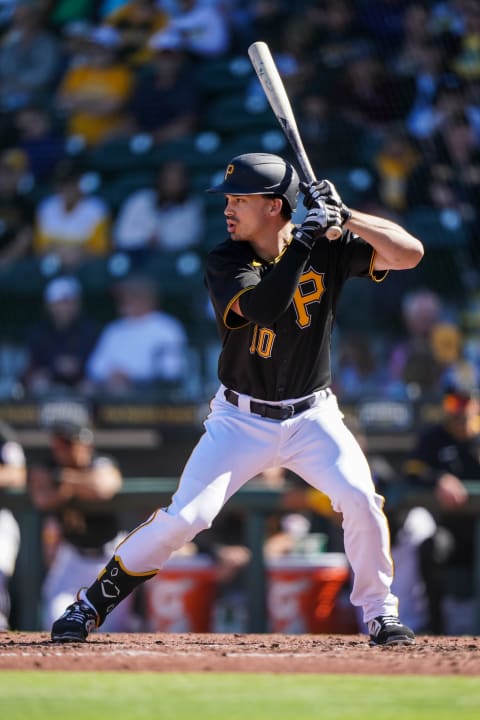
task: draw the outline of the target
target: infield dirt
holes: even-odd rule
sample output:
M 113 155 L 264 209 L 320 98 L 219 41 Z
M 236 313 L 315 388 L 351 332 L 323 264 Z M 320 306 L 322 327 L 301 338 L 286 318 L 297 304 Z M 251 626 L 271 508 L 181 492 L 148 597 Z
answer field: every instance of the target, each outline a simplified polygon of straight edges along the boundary
M 364 635 L 319 635 L 191 634 L 116 634 L 96 633 L 85 643 L 51 644 L 48 633 L 4 632 L 0 634 L 0 671 L 8 669 L 72 671 L 238 672 L 383 674 L 461 675 L 480 676 L 480 638 L 468 636 L 456 637 L 419 636 L 415 646 L 370 648 Z

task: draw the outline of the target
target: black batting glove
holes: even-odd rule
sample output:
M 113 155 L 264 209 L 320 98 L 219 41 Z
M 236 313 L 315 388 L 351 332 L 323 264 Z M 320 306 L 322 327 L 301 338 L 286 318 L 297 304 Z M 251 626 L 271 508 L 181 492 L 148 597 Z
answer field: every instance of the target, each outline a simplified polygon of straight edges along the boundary
M 317 202 L 322 201 L 328 205 L 334 205 L 340 209 L 342 226 L 351 216 L 351 212 L 341 198 L 335 186 L 331 181 L 325 179 L 320 181 L 315 180 L 309 183 L 301 182 L 299 186 L 300 191 L 304 194 L 303 204 L 308 209 L 313 208 Z
M 292 232 L 293 239 L 311 250 L 318 239 L 324 236 L 326 231 L 329 227 L 341 225 L 341 215 L 340 210 L 336 205 L 328 204 L 319 199 L 314 206 L 309 210 L 302 224 Z

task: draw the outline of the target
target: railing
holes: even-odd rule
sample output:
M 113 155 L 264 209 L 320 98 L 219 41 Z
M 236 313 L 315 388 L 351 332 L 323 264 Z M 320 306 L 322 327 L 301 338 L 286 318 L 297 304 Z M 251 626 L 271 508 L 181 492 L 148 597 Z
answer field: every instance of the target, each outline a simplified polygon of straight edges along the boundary
M 251 561 L 247 569 L 247 605 L 249 622 L 248 627 L 249 632 L 262 632 L 266 630 L 265 573 L 263 559 L 263 546 L 265 534 L 265 516 L 279 510 L 282 490 L 272 489 L 251 481 L 229 500 L 228 507 L 245 510 L 245 542 L 252 552 Z M 4 493 L 0 502 L 15 511 L 21 530 L 21 547 L 17 563 L 16 581 L 19 600 L 18 615 L 19 629 L 38 629 L 39 603 L 42 580 L 41 537 L 41 516 L 32 505 L 27 493 L 12 490 Z M 107 508 L 115 512 L 142 513 L 149 514 L 156 508 L 168 505 L 178 483 L 178 478 L 167 477 L 163 478 L 130 478 L 125 480 L 121 491 L 112 500 L 95 503 L 95 510 L 102 513 Z
M 252 553 L 247 576 L 248 632 L 265 632 L 267 628 L 266 607 L 266 586 L 263 547 L 265 536 L 265 517 L 281 510 L 282 489 L 273 489 L 251 481 L 229 500 L 228 507 L 245 510 L 246 534 L 245 541 Z M 32 505 L 26 492 L 10 490 L 2 494 L 1 503 L 14 511 L 21 527 L 21 548 L 17 564 L 18 626 L 21 630 L 38 629 L 40 592 L 43 576 L 41 553 L 41 516 Z M 130 478 L 125 480 L 122 490 L 111 500 L 96 503 L 95 507 L 101 513 L 107 508 L 119 513 L 131 512 L 148 514 L 157 508 L 168 504 L 178 482 L 176 477 L 158 478 Z M 475 632 L 480 633 L 480 481 L 469 481 L 465 483 L 470 499 L 458 512 L 475 516 L 475 545 L 474 581 L 476 612 L 476 623 Z M 433 510 L 438 508 L 431 493 L 413 492 L 405 496 L 402 502 L 410 506 L 420 504 Z

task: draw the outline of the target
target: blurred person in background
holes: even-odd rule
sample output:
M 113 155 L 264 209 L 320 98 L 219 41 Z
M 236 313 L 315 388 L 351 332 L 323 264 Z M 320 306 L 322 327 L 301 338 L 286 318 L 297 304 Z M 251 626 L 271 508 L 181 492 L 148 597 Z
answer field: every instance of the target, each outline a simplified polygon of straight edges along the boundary
M 28 156 L 29 168 L 35 182 L 39 186 L 43 180 L 49 182 L 52 170 L 61 160 L 65 151 L 65 139 L 63 135 L 63 131 L 56 126 L 52 115 L 47 108 L 37 105 L 27 105 L 16 113 L 14 119 L 14 124 L 17 136 L 17 146 Z
M 86 31 L 79 39 L 79 54 L 73 57 L 58 87 L 55 100 L 60 110 L 65 114 L 67 135 L 78 136 L 90 147 L 126 134 L 129 122 L 127 106 L 131 96 L 134 77 L 130 68 L 119 60 L 118 55 L 120 36 L 113 27 L 100 26 Z
M 437 422 L 425 424 L 419 430 L 414 448 L 406 462 L 404 470 L 406 478 L 414 489 L 431 495 L 431 501 L 422 511 L 432 513 L 426 524 L 430 531 L 418 547 L 420 571 L 424 581 L 428 605 L 428 629 L 435 634 L 458 634 L 474 632 L 473 593 L 474 531 L 475 515 L 464 512 L 469 502 L 469 495 L 464 480 L 480 480 L 480 405 L 477 387 L 469 382 L 464 384 L 460 377 L 450 387 L 446 387 L 442 399 L 441 417 Z
M 388 3 L 392 8 L 396 3 L 397 9 L 400 13 L 400 32 L 397 37 L 397 42 L 394 46 L 390 46 L 390 57 L 388 62 L 392 72 L 403 76 L 416 77 L 421 59 L 422 52 L 425 46 L 425 42 L 429 37 L 429 10 L 423 2 L 393 3 Z M 379 37 L 381 47 L 386 47 L 388 42 L 385 34 Z M 366 7 L 374 8 L 376 4 L 365 3 Z M 387 3 L 383 3 L 383 10 Z
M 202 199 L 191 192 L 189 174 L 185 162 L 174 160 L 162 164 L 158 170 L 155 187 L 137 190 L 126 198 L 120 209 L 114 226 L 113 239 L 115 248 L 135 254 L 141 254 L 146 258 L 153 253 L 181 251 L 196 245 L 202 240 L 205 229 L 204 205 Z
M 469 0 L 434 0 L 430 12 L 429 29 L 435 34 L 443 34 L 443 33 L 457 37 L 461 37 L 465 32 L 466 27 L 465 10 Z
M 387 131 L 384 136 L 377 151 L 373 157 L 373 164 L 376 175 L 376 181 L 379 198 L 386 208 L 394 212 L 402 213 L 407 209 L 409 180 L 420 161 L 420 155 L 412 140 L 400 124 Z
M 57 40 L 46 28 L 45 9 L 40 2 L 33 0 L 17 0 L 13 9 L 12 20 L 0 41 L 0 108 L 4 111 L 15 111 L 33 102 L 48 103 L 57 81 L 60 67 L 60 52 Z
M 464 32 L 461 34 L 458 51 L 452 63 L 453 68 L 462 78 L 469 79 L 480 79 L 480 9 L 476 0 L 465 0 L 463 4 Z
M 126 4 L 129 0 L 100 0 L 100 2 L 97 2 L 98 8 L 98 12 L 99 18 L 103 21 L 107 17 L 113 12 L 117 10 Z M 160 1 L 164 4 L 162 0 Z
M 428 35 L 423 38 L 423 42 L 417 47 L 415 55 L 411 59 L 414 63 L 411 74 L 406 75 L 411 78 L 414 85 L 411 103 L 406 112 L 405 121 L 406 128 L 411 136 L 423 145 L 436 129 L 441 121 L 444 111 L 448 112 L 449 102 L 443 102 L 443 98 L 450 98 L 449 89 L 455 85 L 455 79 L 448 73 L 447 62 L 442 45 Z
M 187 355 L 188 344 L 185 330 L 179 319 L 159 309 L 157 287 L 147 276 L 133 275 L 116 284 L 114 289 L 117 317 L 105 326 L 87 363 L 87 375 L 95 391 L 118 394 L 137 393 L 143 391 L 150 392 L 158 387 L 176 387 L 184 381 L 188 370 Z
M 303 141 L 308 145 L 310 161 L 314 167 L 322 168 L 352 167 L 359 159 L 359 149 L 362 143 L 362 134 L 355 125 L 349 122 L 345 117 L 338 115 L 325 96 L 307 89 L 298 100 L 297 119 Z
M 374 340 L 362 331 L 351 329 L 341 335 L 338 343 L 336 379 L 333 385 L 335 392 L 342 400 L 351 401 L 357 401 L 363 398 L 373 397 L 377 398 L 382 395 L 385 384 L 385 373 Z
M 150 59 L 151 53 L 148 44 L 150 37 L 166 27 L 169 21 L 169 16 L 156 0 L 128 0 L 114 9 L 103 18 L 102 23 L 116 29 L 120 35 L 119 50 L 119 57 L 134 68 L 139 66 Z
M 83 392 L 86 378 L 85 370 L 87 360 L 95 345 L 99 331 L 95 322 L 84 314 L 82 304 L 82 288 L 78 280 L 72 276 L 61 276 L 49 281 L 44 292 L 45 316 L 31 331 L 27 346 L 28 350 L 28 365 L 23 381 L 26 391 L 35 395 L 56 392 Z
M 52 420 L 49 426 L 49 454 L 43 463 L 36 464 L 30 468 L 28 485 L 31 499 L 36 509 L 42 513 L 47 570 L 42 589 L 42 628 L 47 628 L 66 602 L 72 602 L 76 596 L 77 583 L 84 584 L 91 575 L 98 573 L 113 550 L 124 535 L 119 526 L 117 516 L 111 510 L 98 508 L 100 503 L 110 499 L 121 490 L 123 481 L 121 473 L 114 459 L 98 454 L 95 448 L 93 431 L 87 420 L 78 413 L 72 411 L 71 415 Z M 130 629 L 132 605 L 130 601 L 109 627 L 109 631 L 126 631 Z
M 11 21 L 13 14 L 14 7 L 16 3 L 16 0 L 0 0 L 0 31 L 2 35 L 8 25 Z
M 418 140 L 422 148 L 427 152 L 435 153 L 435 138 L 440 137 L 439 133 L 448 123 L 452 119 L 460 117 L 462 114 L 466 114 L 469 121 L 474 125 L 474 115 L 469 107 L 468 89 L 471 84 L 454 73 L 443 67 L 443 73 L 439 76 L 431 102 L 428 107 L 425 107 L 418 126 L 418 133 L 415 127 L 408 128 L 411 135 Z
M 9 488 L 23 489 L 26 485 L 26 463 L 23 449 L 16 439 L 13 429 L 4 422 L 0 420 L 0 630 L 8 630 L 10 623 L 10 611 L 11 607 L 10 594 L 10 581 L 14 573 L 15 567 L 20 545 L 20 528 L 12 512 L 2 506 L 2 490 Z
M 382 137 L 383 132 L 393 123 L 403 119 L 411 97 L 410 81 L 391 74 L 385 66 L 382 57 L 369 47 L 359 49 L 358 54 L 347 61 L 342 72 L 330 89 L 329 96 L 337 111 L 358 127 L 374 138 Z
M 408 200 L 410 207 L 419 206 L 432 206 L 440 211 L 449 210 L 458 214 L 459 219 L 472 224 L 478 219 L 478 209 L 480 205 L 480 142 L 473 125 L 463 110 L 458 113 L 445 118 L 441 125 L 431 138 L 431 151 L 428 158 L 412 174 L 409 179 Z
M 370 38 L 361 25 L 359 21 L 357 4 L 351 0 L 322 0 L 322 2 L 309 3 L 303 13 L 294 12 L 291 18 L 291 32 L 296 34 L 299 38 L 302 55 L 310 58 L 315 67 L 314 81 L 322 83 L 331 79 L 335 82 L 337 75 L 341 77 L 344 69 L 351 60 L 372 44 Z
M 95 22 L 98 11 L 96 7 L 98 4 L 97 0 L 55 0 L 53 3 L 52 0 L 45 0 L 49 8 L 48 19 L 50 25 L 54 27 L 57 31 L 63 32 L 65 28 L 76 23 L 84 23 Z
M 168 24 L 168 29 L 178 33 L 181 38 L 181 47 L 197 58 L 222 56 L 227 54 L 230 47 L 230 30 L 227 13 L 222 6 L 222 2 L 205 3 L 198 0 L 178 0 L 177 4 L 178 10 Z
M 402 337 L 392 344 L 387 362 L 387 378 L 388 390 L 390 394 L 408 398 L 410 392 L 416 397 L 435 392 L 441 377 L 442 368 L 435 356 L 432 344 L 432 337 L 434 329 L 441 320 L 444 309 L 440 296 L 427 288 L 419 288 L 408 293 L 404 296 L 401 307 L 401 311 L 404 329 Z
M 33 236 L 33 223 L 34 211 L 28 194 L 22 191 L 22 181 L 28 169 L 28 159 L 24 152 L 15 147 L 2 151 L 0 158 L 0 270 L 9 267 L 18 260 L 31 253 Z
M 400 47 L 405 34 L 406 15 L 411 5 L 416 3 L 411 0 L 356 0 L 355 5 L 358 9 L 358 23 L 366 30 L 378 49 L 384 51 L 388 57 Z
M 293 17 L 291 10 L 283 0 L 268 0 L 265 2 L 257 2 L 250 0 L 245 4 L 251 36 L 250 34 L 249 42 L 253 42 L 260 38 L 268 44 L 271 49 L 275 54 L 281 51 L 286 25 L 293 31 L 294 27 L 293 23 L 295 15 Z M 308 13 L 308 7 L 303 11 Z
M 198 127 L 200 107 L 200 95 L 193 62 L 182 50 L 180 37 L 171 30 L 164 30 L 152 36 L 148 44 L 153 53 L 151 61 L 145 65 L 143 71 L 137 76 L 129 107 L 132 133 L 148 133 L 157 145 L 190 135 Z
M 39 258 L 49 255 L 56 257 L 61 268 L 68 272 L 77 268 L 90 259 L 107 255 L 110 243 L 110 217 L 108 208 L 105 202 L 97 196 L 84 194 L 80 181 L 83 173 L 71 160 L 61 160 L 54 172 L 55 191 L 40 201 L 37 207 L 35 217 L 34 251 Z

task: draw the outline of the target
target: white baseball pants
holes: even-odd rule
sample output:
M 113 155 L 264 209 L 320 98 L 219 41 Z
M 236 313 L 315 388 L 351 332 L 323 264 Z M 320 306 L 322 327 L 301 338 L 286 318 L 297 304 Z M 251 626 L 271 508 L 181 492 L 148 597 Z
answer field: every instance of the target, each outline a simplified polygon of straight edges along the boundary
M 13 514 L 8 509 L 0 508 L 0 571 L 4 576 L 9 577 L 13 575 L 20 546 L 20 528 Z
M 334 510 L 343 514 L 344 547 L 354 575 L 351 602 L 362 609 L 365 623 L 380 614 L 397 614 L 397 599 L 390 591 L 393 573 L 388 525 L 383 510 L 383 498 L 376 493 L 367 461 L 355 438 L 345 425 L 335 396 L 319 392 L 315 406 L 285 421 L 267 419 L 251 413 L 249 407 L 250 397 L 240 395 L 239 408 L 224 400 L 225 387 L 221 386 L 211 404 L 211 410 L 205 422 L 205 431 L 186 464 L 177 489 L 168 508 L 154 512 L 147 521 L 131 532 L 115 551 L 126 569 L 134 575 L 161 569 L 171 553 L 196 536 L 200 531 L 209 527 L 228 499 L 251 478 L 272 467 L 283 467 L 291 470 L 330 498 Z

